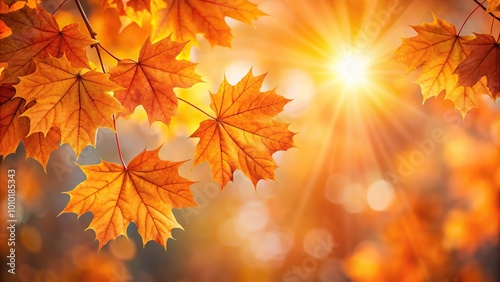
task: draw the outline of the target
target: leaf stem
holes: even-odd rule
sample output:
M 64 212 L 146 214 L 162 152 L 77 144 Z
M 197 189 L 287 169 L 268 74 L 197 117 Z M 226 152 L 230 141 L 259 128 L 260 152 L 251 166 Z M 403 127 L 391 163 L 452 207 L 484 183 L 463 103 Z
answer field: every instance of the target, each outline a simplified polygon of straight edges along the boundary
M 178 97 L 177 96 L 178 100 L 179 100 L 187 104 L 201 112 L 211 118 L 215 120 L 216 120 L 218 119 L 214 117 L 198 107 L 190 102 L 182 98 Z
M 51 14 L 53 15 L 68 1 L 66 0 L 65 0 L 60 4 L 59 5 Z
M 479 0 L 474 0 L 474 2 L 478 4 L 480 8 L 481 6 L 481 8 L 486 11 L 488 9 L 483 5 L 485 1 L 481 2 L 477 1 Z M 495 16 L 492 12 L 489 12 L 489 15 L 493 17 L 495 19 L 499 21 L 500 21 L 500 17 Z
M 110 56 L 114 59 L 119 62 L 120 61 L 122 60 L 120 59 L 114 55 L 109 51 L 100 44 L 102 43 L 97 43 L 96 45 L 104 51 Z
M 97 34 L 93 29 L 87 16 L 80 2 L 80 0 L 75 0 L 77 6 L 81 16 L 87 28 L 92 39 L 97 40 Z M 115 131 L 115 139 L 119 156 L 122 166 L 126 169 L 128 168 L 127 167 L 124 161 L 121 150 L 120 144 L 116 127 L 116 119 L 114 114 L 112 117 L 113 123 L 113 127 Z M 101 44 L 97 43 L 91 46 L 96 50 L 100 63 L 102 70 L 103 73 L 106 73 L 105 67 L 101 56 L 99 48 L 100 45 Z
M 112 116 L 113 122 L 113 126 L 115 130 L 115 139 L 118 151 L 119 156 L 121 163 L 125 170 L 127 167 L 124 160 L 122 155 L 121 150 L 120 144 L 117 131 L 116 130 L 116 120 L 115 115 Z
M 479 6 L 476 7 L 467 17 L 463 23 L 457 35 L 458 36 L 459 36 L 465 25 L 468 21 L 474 12 L 478 9 L 480 8 L 478 7 L 483 7 L 484 10 L 484 8 L 483 3 L 487 1 L 486 0 L 482 0 L 484 1 L 480 3 L 479 1 L 475 0 L 473 1 L 476 2 Z

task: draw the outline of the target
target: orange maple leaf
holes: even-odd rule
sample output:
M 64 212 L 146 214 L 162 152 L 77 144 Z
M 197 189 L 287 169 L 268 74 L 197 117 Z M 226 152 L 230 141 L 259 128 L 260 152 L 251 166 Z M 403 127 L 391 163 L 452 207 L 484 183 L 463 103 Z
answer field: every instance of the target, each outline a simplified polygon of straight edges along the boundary
M 19 116 L 22 112 L 25 106 L 25 101 L 20 98 L 13 98 L 15 94 L 15 89 L 11 85 L 1 84 L 0 87 L 0 138 L 1 144 L 0 151 L 0 155 L 6 156 L 9 154 L 14 153 L 21 139 L 27 135 L 29 128 L 29 120 L 26 118 L 20 119 Z
M 119 14 L 122 24 L 127 23 L 135 22 L 140 26 L 142 26 L 142 22 L 145 15 L 150 15 L 151 7 L 150 0 L 132 0 L 128 1 L 124 0 L 101 0 L 101 5 L 106 8 L 115 8 Z M 128 22 L 125 18 L 132 20 Z
M 51 55 L 54 57 L 61 57 L 64 53 L 74 66 L 90 68 L 86 55 L 85 48 L 90 45 L 96 42 L 78 30 L 78 24 L 75 23 L 65 26 L 61 31 L 54 17 L 39 6 L 35 8 L 30 8 L 27 4 L 23 8 L 6 14 L 0 14 L 0 18 L 12 31 L 12 35 L 0 40 L 0 62 L 7 62 L 9 65 L 5 73 L 3 83 L 18 83 L 19 77 L 32 73 L 35 69 L 35 65 L 32 58 L 42 59 Z
M 498 40 L 495 40 L 494 37 L 488 34 L 475 34 L 476 38 L 465 43 L 468 55 L 462 63 L 456 68 L 455 73 L 459 76 L 458 84 L 465 86 L 470 86 L 475 84 L 483 77 L 487 77 L 487 85 L 493 97 L 500 97 L 500 35 Z
M 194 72 L 195 64 L 188 61 L 180 60 L 176 60 L 176 56 L 183 50 L 185 43 L 177 43 L 170 40 L 170 38 L 166 38 L 153 44 L 147 39 L 142 48 L 137 62 L 128 59 L 119 61 L 118 66 L 112 68 L 110 72 L 110 79 L 126 89 L 115 91 L 115 96 L 122 104 L 128 113 L 132 113 L 137 106 L 142 105 L 148 114 L 149 122 L 160 121 L 168 125 L 171 119 L 177 112 L 177 98 L 173 90 L 176 87 L 190 87 L 194 84 L 201 81 L 200 77 Z
M 135 222 L 143 239 L 143 245 L 152 240 L 165 247 L 168 238 L 172 238 L 171 233 L 172 228 L 182 228 L 175 218 L 172 212 L 172 208 L 184 208 L 195 206 L 194 197 L 189 188 L 192 182 L 179 176 L 178 169 L 183 162 L 170 162 L 159 159 L 158 154 L 160 148 L 153 151 L 144 151 L 133 159 L 127 167 L 113 163 L 104 161 L 97 165 L 80 166 L 87 176 L 86 180 L 69 192 L 70 201 L 61 213 L 72 212 L 81 215 L 90 211 L 94 216 L 88 228 L 96 231 L 96 237 L 99 242 L 99 250 L 109 241 L 114 239 L 121 235 L 127 236 L 126 229 L 131 222 Z
M 420 85 L 424 102 L 431 97 L 435 97 L 445 90 L 446 93 L 445 99 L 452 101 L 463 116 L 471 109 L 476 106 L 477 98 L 480 94 L 490 94 L 487 88 L 477 80 L 468 87 L 464 87 L 458 83 L 459 78 L 455 71 L 460 64 L 464 61 L 467 56 L 464 45 L 471 39 L 469 37 L 459 36 L 454 25 L 444 20 L 434 17 L 433 23 L 423 23 L 417 26 L 412 26 L 417 33 L 417 36 L 403 39 L 403 43 L 395 52 L 393 57 L 396 61 L 407 65 L 409 72 L 418 68 L 422 68 L 421 72 L 416 82 Z
M 11 29 L 1 20 L 0 21 L 0 39 L 2 39 L 11 35 L 12 33 Z
M 171 34 L 174 41 L 181 42 L 197 42 L 196 35 L 202 33 L 211 45 L 230 46 L 232 37 L 230 28 L 225 21 L 225 17 L 230 17 L 249 24 L 260 16 L 265 15 L 256 5 L 245 0 L 151 0 L 152 14 L 153 39 L 163 38 Z
M 260 179 L 274 179 L 274 171 L 277 166 L 272 157 L 273 153 L 280 150 L 286 150 L 294 146 L 293 141 L 294 134 L 288 130 L 288 124 L 276 121 L 272 118 L 279 113 L 290 100 L 276 94 L 274 90 L 263 92 L 259 92 L 266 75 L 254 77 L 250 72 L 234 87 L 224 80 L 217 94 L 211 94 L 211 108 L 216 112 L 216 117 L 203 121 L 191 137 L 201 138 L 195 149 L 194 166 L 205 161 L 209 163 L 212 170 L 213 178 L 224 188 L 229 181 L 233 180 L 233 172 L 239 168 L 252 182 L 255 186 Z
M 408 67 L 408 71 L 412 71 L 422 66 L 429 61 L 433 60 L 437 56 L 443 53 L 450 53 L 456 45 L 456 43 L 460 43 L 464 41 L 459 38 L 456 29 L 454 25 L 433 15 L 433 22 L 429 23 L 425 23 L 415 26 L 410 26 L 417 32 L 417 36 L 402 39 L 403 43 L 395 52 L 393 56 L 393 59 L 398 62 L 404 64 Z
M 94 144 L 97 127 L 104 127 L 113 128 L 112 115 L 124 110 L 118 101 L 107 92 L 121 88 L 109 80 L 108 75 L 101 73 L 71 66 L 64 54 L 62 58 L 49 57 L 41 60 L 35 60 L 37 69 L 34 73 L 22 78 L 20 83 L 15 86 L 17 92 L 15 97 L 23 97 L 27 102 L 36 101 L 36 104 L 24 112 L 21 116 L 27 116 L 30 120 L 30 135 L 35 132 L 42 132 L 45 136 L 52 127 L 59 127 L 61 134 L 61 143 L 68 143 L 76 152 L 77 156 L 87 145 Z
M 20 1 L 13 3 L 9 8 L 9 5 L 2 0 L 0 0 L 0 14 L 6 14 L 20 9 L 26 5 L 24 4 L 29 4 L 26 2 Z M 2 39 L 11 35 L 12 34 L 12 30 L 1 20 L 0 21 L 0 39 Z
M 8 64 L 4 62 L 0 62 L 0 83 L 1 83 L 5 69 L 8 67 Z
M 52 128 L 45 137 L 42 133 L 36 133 L 26 137 L 29 131 L 29 119 L 25 117 L 20 116 L 25 110 L 25 100 L 21 98 L 13 98 L 15 94 L 15 88 L 10 85 L 4 84 L 0 86 L 0 138 L 1 144 L 0 151 L 0 155 L 5 156 L 14 153 L 21 139 L 25 145 L 26 153 L 26 158 L 32 157 L 40 163 L 45 170 L 50 155 L 52 151 L 57 150 L 60 139 L 60 134 L 58 129 Z
M 10 28 L 1 20 L 0 21 L 0 39 L 2 39 L 6 37 L 11 35 L 12 32 Z M 9 6 L 2 0 L 0 0 L 0 14 L 4 14 L 10 12 L 9 10 Z M 1 80 L 1 76 L 0 78 Z
M 52 152 L 59 149 L 59 143 L 61 139 L 60 131 L 57 127 L 52 127 L 48 132 L 46 136 L 40 132 L 34 133 L 22 139 L 25 146 L 26 154 L 26 158 L 30 157 L 38 161 L 46 172 L 46 167 L 50 156 Z M 28 119 L 24 117 L 20 118 Z

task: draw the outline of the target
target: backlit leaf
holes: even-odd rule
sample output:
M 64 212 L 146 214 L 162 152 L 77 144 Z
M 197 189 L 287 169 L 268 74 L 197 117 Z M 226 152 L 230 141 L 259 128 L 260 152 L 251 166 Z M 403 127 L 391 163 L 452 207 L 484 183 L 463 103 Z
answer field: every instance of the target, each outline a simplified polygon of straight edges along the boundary
M 42 60 L 36 60 L 37 69 L 34 73 L 22 78 L 20 83 L 15 86 L 17 91 L 16 96 L 24 98 L 27 102 L 36 101 L 35 105 L 22 114 L 30 119 L 30 135 L 36 132 L 42 132 L 45 136 L 52 127 L 59 127 L 61 134 L 61 143 L 68 143 L 76 152 L 77 156 L 88 145 L 93 145 L 97 128 L 102 127 L 113 128 L 112 115 L 124 111 L 118 101 L 107 92 L 120 89 L 120 87 L 108 79 L 108 75 L 97 72 L 71 66 L 70 62 L 64 56 L 60 58 L 54 58 L 50 57 Z
M 21 98 L 13 98 L 15 94 L 15 88 L 9 85 L 4 84 L 0 86 L 0 141 L 1 145 L 0 150 L 0 155 L 5 156 L 9 154 L 14 153 L 21 139 L 27 135 L 29 128 L 29 120 L 26 118 L 19 118 L 19 116 L 22 112 L 25 106 L 25 101 Z
M 90 211 L 94 216 L 88 228 L 94 230 L 101 249 L 108 241 L 113 240 L 121 235 L 127 236 L 126 231 L 129 224 L 133 222 L 137 225 L 139 233 L 143 240 L 143 245 L 152 240 L 165 247 L 168 238 L 172 238 L 171 234 L 172 228 L 182 228 L 175 218 L 172 212 L 172 208 L 185 208 L 196 205 L 189 187 L 194 183 L 179 176 L 178 170 L 182 162 L 171 162 L 158 159 L 158 149 L 153 151 L 143 151 L 130 162 L 127 168 L 117 164 L 104 161 L 97 165 L 80 166 L 87 177 L 87 179 L 69 192 L 70 200 L 63 212 L 64 213 L 72 212 L 81 215 Z
M 32 73 L 35 69 L 35 64 L 33 58 L 43 59 L 49 56 L 60 57 L 65 54 L 70 62 L 77 67 L 90 67 L 86 55 L 85 48 L 96 42 L 82 33 L 79 29 L 77 23 L 66 25 L 61 31 L 54 17 L 39 6 L 35 8 L 30 8 L 27 4 L 23 8 L 16 11 L 4 14 L 0 14 L 0 18 L 12 31 L 12 35 L 0 40 L 0 62 L 7 62 L 9 65 L 5 73 L 3 83 L 18 83 L 19 77 Z
M 265 14 L 258 9 L 256 5 L 245 0 L 152 0 L 152 15 L 153 39 L 160 39 L 172 34 L 172 40 L 179 42 L 197 42 L 196 37 L 197 34 L 203 34 L 208 41 L 212 45 L 230 46 L 232 37 L 230 28 L 225 21 L 225 17 L 229 17 L 249 24 L 250 22 Z
M 189 87 L 196 83 L 201 81 L 200 77 L 194 72 L 195 64 L 188 61 L 181 60 L 177 60 L 176 57 L 184 48 L 185 44 L 171 41 L 169 37 L 153 44 L 147 39 L 142 48 L 137 62 L 130 60 L 121 60 L 117 66 L 111 69 L 110 74 L 110 79 L 125 88 L 115 92 L 115 96 L 122 104 L 128 113 L 132 113 L 137 106 L 142 105 L 148 114 L 150 123 L 158 121 L 168 124 L 173 116 L 177 113 L 177 98 L 174 92 L 174 87 Z
M 274 120 L 273 117 L 282 111 L 284 107 L 290 100 L 276 94 L 274 90 L 260 92 L 265 75 L 254 77 L 250 72 L 234 87 L 224 80 L 217 94 L 211 94 L 211 108 L 217 113 L 213 119 L 203 121 L 191 137 L 201 138 L 195 149 L 194 161 L 195 165 L 205 161 L 209 163 L 212 170 L 212 177 L 224 188 L 229 181 L 233 180 L 233 172 L 239 168 L 252 182 L 255 186 L 260 179 L 274 179 L 274 171 L 277 166 L 272 157 L 273 153 L 282 150 L 286 150 L 294 146 L 293 141 L 294 133 L 290 132 L 287 124 Z

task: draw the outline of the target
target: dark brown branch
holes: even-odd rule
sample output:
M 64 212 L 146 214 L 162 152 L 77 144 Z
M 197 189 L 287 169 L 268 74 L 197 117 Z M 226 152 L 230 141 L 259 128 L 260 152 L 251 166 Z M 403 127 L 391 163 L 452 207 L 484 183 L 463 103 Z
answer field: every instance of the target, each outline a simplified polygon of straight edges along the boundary
M 488 9 L 482 4 L 485 2 L 482 3 L 477 0 L 474 0 L 474 2 L 478 4 L 485 12 Z M 493 17 L 495 19 L 499 21 L 500 21 L 500 17 L 495 16 L 492 12 L 489 12 L 489 15 Z

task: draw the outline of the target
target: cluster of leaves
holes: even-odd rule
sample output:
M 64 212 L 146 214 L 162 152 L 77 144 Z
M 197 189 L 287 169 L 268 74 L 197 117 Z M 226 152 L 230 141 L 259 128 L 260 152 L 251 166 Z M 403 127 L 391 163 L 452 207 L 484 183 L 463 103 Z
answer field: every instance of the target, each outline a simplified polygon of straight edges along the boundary
M 166 37 L 172 33 L 172 40 L 179 42 L 197 42 L 196 35 L 202 33 L 212 45 L 218 45 L 227 47 L 231 46 L 231 35 L 230 28 L 225 21 L 225 16 L 250 24 L 252 21 L 265 14 L 254 5 L 246 0 L 218 0 L 214 1 L 200 0 L 132 0 L 128 1 L 118 0 L 101 0 L 101 4 L 105 7 L 111 7 L 116 8 L 124 26 L 134 22 L 140 25 L 144 22 L 149 22 L 152 27 L 152 34 L 153 40 Z
M 76 1 L 90 36 L 81 32 L 77 23 L 69 24 L 61 29 L 55 18 L 35 1 L 11 3 L 0 0 L 0 124 L 1 156 L 14 153 L 20 141 L 24 143 L 28 157 L 34 157 L 45 168 L 51 153 L 61 144 L 69 144 L 78 156 L 87 145 L 94 146 L 97 128 L 109 128 L 116 131 L 115 118 L 130 114 L 141 104 L 147 113 L 150 123 L 158 121 L 168 124 L 177 111 L 177 102 L 181 100 L 198 109 L 195 105 L 176 96 L 174 88 L 188 88 L 201 81 L 192 62 L 176 58 L 186 46 L 186 40 L 196 40 L 195 35 L 201 33 L 213 44 L 230 46 L 230 29 L 224 22 L 225 15 L 248 23 L 263 14 L 255 5 L 244 0 L 234 1 L 219 0 L 213 1 L 196 0 L 112 1 L 103 3 L 117 9 L 122 16 L 138 22 L 141 14 L 151 13 L 155 43 L 148 39 L 144 42 L 137 60 L 128 59 L 120 60 L 107 74 L 103 65 L 102 71 L 93 70 L 85 52 L 89 47 L 109 52 L 100 45 L 80 4 Z M 89 228 L 96 232 L 100 248 L 110 240 L 125 234 L 128 224 L 135 221 L 144 244 L 151 240 L 165 246 L 173 228 L 181 228 L 172 213 L 172 209 L 196 206 L 190 186 L 193 182 L 180 176 L 177 171 L 182 162 L 162 161 L 158 156 L 159 148 L 152 151 L 145 150 L 126 165 L 102 161 L 99 165 L 80 166 L 88 178 L 69 193 L 71 199 L 63 212 L 73 212 L 80 215 L 90 211 L 94 216 Z M 216 114 L 204 121 L 191 137 L 200 139 L 194 153 L 194 165 L 207 161 L 211 167 L 213 179 L 224 188 L 233 178 L 234 171 L 239 169 L 252 180 L 255 186 L 260 179 L 273 179 L 276 166 L 271 154 L 293 147 L 293 134 L 286 125 L 273 119 L 289 101 L 273 91 L 260 92 L 265 75 L 254 77 L 250 71 L 240 82 L 233 86 L 224 80 L 218 92 L 211 95 L 211 107 Z M 117 148 L 121 158 L 118 139 L 116 134 Z
M 410 72 L 421 67 L 421 72 L 416 82 L 420 85 L 424 102 L 431 97 L 436 97 L 443 91 L 447 92 L 445 98 L 453 102 L 456 108 L 461 112 L 463 117 L 472 109 L 476 107 L 478 96 L 485 93 L 494 100 L 500 96 L 500 33 L 496 40 L 492 34 L 480 34 L 476 33 L 472 36 L 460 36 L 463 26 L 458 32 L 453 24 L 434 16 L 434 21 L 430 23 L 423 23 L 412 28 L 418 33 L 415 37 L 403 39 L 402 45 L 395 51 L 394 58 L 397 62 L 405 64 Z M 500 12 L 500 1 L 488 0 L 489 5 L 485 12 L 494 14 Z

